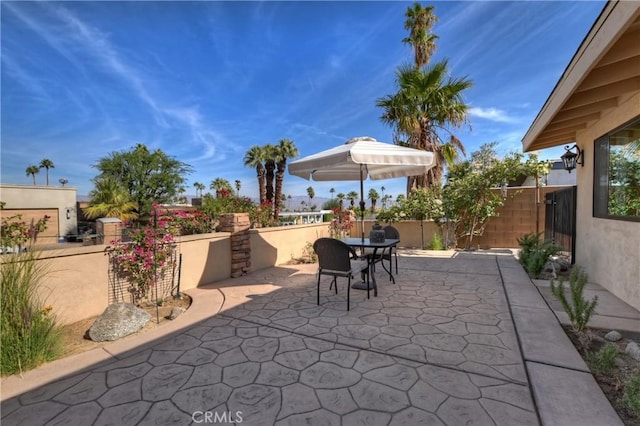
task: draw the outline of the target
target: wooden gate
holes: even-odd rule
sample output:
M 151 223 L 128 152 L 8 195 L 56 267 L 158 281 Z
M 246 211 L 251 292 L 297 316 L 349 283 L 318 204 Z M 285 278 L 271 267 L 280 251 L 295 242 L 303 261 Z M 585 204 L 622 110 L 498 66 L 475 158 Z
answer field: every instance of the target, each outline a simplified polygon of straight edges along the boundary
M 545 240 L 550 241 L 562 247 L 564 251 L 571 253 L 571 263 L 575 263 L 575 246 L 576 224 L 576 201 L 577 187 L 573 186 L 566 189 L 556 191 L 545 194 Z

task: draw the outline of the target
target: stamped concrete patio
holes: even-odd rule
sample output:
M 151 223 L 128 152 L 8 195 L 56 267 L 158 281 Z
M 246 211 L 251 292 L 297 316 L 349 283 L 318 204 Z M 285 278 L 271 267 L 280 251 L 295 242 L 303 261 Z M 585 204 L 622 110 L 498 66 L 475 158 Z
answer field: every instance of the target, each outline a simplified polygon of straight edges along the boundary
M 329 277 L 323 281 L 320 306 L 316 306 L 315 265 L 280 266 L 190 291 L 194 301 L 191 308 L 173 323 L 84 354 L 51 363 L 20 377 L 5 378 L 2 383 L 2 425 L 33 424 L 177 424 L 234 422 L 250 425 L 297 425 L 304 424 L 349 425 L 449 425 L 622 424 L 531 281 L 509 251 L 468 253 L 400 251 L 400 272 L 394 285 L 378 270 L 379 297 L 366 298 L 366 292 L 352 290 L 350 312 L 346 310 L 345 280 L 340 282 L 338 295 L 328 289 Z

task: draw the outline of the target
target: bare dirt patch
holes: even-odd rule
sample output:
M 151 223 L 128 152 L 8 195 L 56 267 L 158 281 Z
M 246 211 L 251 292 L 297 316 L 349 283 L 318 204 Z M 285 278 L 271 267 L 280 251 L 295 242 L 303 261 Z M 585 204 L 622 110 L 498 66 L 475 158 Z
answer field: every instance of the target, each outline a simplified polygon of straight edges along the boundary
M 87 332 L 98 317 L 97 316 L 62 326 L 62 351 L 60 358 L 76 354 L 104 346 L 111 342 L 96 342 L 90 339 Z M 169 298 L 160 306 L 146 306 L 140 307 L 151 315 L 150 321 L 140 330 L 136 334 L 144 333 L 157 327 L 159 327 L 172 321 L 168 318 L 172 309 L 176 307 L 180 307 L 184 309 L 188 309 L 191 303 L 191 299 L 187 294 L 181 293 L 182 299 Z
M 626 345 L 634 340 L 625 336 L 617 342 L 611 342 L 604 339 L 605 330 L 591 329 L 587 331 L 590 340 L 581 339 L 569 326 L 564 326 L 565 331 L 591 370 L 597 382 L 625 425 L 640 425 L 640 417 L 627 408 L 622 401 L 625 388 L 635 374 L 640 374 L 640 362 L 634 359 L 625 353 Z M 593 355 L 608 344 L 613 345 L 617 350 L 618 354 L 615 360 L 615 364 L 610 372 L 598 372 L 593 360 Z

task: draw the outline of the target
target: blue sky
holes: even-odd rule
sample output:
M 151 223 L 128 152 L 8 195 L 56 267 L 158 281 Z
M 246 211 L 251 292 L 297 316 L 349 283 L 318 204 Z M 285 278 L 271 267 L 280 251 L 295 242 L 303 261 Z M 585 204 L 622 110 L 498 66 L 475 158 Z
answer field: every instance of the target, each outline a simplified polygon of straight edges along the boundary
M 243 156 L 250 147 L 292 138 L 303 157 L 337 145 L 355 136 L 368 136 L 391 143 L 393 130 L 381 122 L 376 99 L 395 92 L 395 71 L 400 64 L 412 61 L 410 46 L 403 45 L 405 12 L 411 2 L 1 2 L 1 182 L 30 185 L 25 169 L 48 157 L 56 166 L 49 171 L 51 185 L 64 177 L 84 196 L 93 188 L 91 181 L 98 171 L 91 166 L 111 152 L 129 150 L 139 142 L 191 165 L 196 172 L 188 176 L 187 194 L 194 194 L 193 182 L 208 184 L 217 177 L 242 181 L 241 195 L 258 197 L 255 169 L 243 166 Z M 432 2 L 439 20 L 433 31 L 440 37 L 434 60 L 448 58 L 452 76 L 472 79 L 475 85 L 463 96 L 470 107 L 469 126 L 454 131 L 470 152 L 487 142 L 497 141 L 500 154 L 521 150 L 521 139 L 603 7 L 604 2 L 490 2 Z M 329 197 L 331 186 L 341 193 L 359 189 L 357 182 L 310 182 L 287 174 L 284 183 L 284 194 L 303 195 L 311 185 L 318 197 Z M 405 178 L 383 181 L 366 181 L 365 190 L 383 187 L 394 196 L 405 191 Z M 558 158 L 563 148 L 541 151 L 541 158 Z M 45 184 L 45 170 L 36 176 L 38 184 Z

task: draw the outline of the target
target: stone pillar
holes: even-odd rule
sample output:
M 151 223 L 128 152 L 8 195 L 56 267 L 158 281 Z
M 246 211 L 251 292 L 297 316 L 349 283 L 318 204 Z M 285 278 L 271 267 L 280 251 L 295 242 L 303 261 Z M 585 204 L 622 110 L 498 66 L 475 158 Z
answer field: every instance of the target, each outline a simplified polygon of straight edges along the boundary
M 121 240 L 123 227 L 121 220 L 116 218 L 100 218 L 96 220 L 96 231 L 97 237 L 88 239 L 91 244 L 108 244 L 114 240 Z M 82 244 L 86 246 L 90 244 Z
M 231 232 L 231 277 L 236 277 L 247 274 L 250 270 L 251 262 L 250 236 L 249 232 L 250 224 L 249 213 L 233 213 L 220 216 L 220 230 L 223 232 Z

